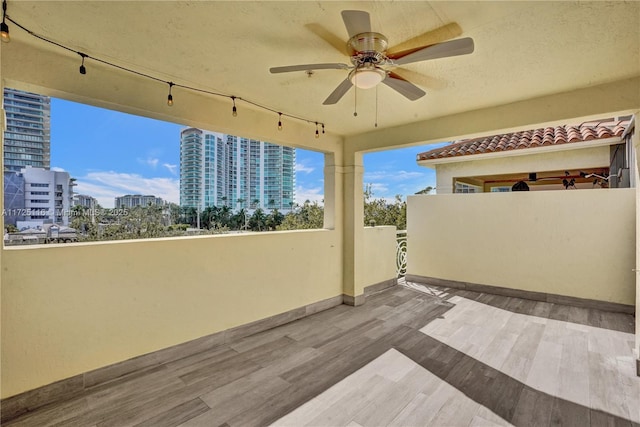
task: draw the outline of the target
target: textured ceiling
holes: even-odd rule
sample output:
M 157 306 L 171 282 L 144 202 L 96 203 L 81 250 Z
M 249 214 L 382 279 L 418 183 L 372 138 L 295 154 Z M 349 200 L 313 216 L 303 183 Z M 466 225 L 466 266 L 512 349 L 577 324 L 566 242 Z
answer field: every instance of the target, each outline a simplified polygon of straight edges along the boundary
M 354 92 L 353 88 L 337 105 L 325 106 L 321 103 L 346 76 L 345 70 L 320 70 L 309 78 L 302 72 L 271 75 L 269 67 L 309 63 L 348 62 L 347 56 L 324 39 L 328 37 L 348 39 L 340 13 L 348 8 L 370 12 L 373 30 L 385 34 L 391 46 L 449 23 L 457 23 L 463 32 L 456 37 L 473 37 L 476 51 L 469 55 L 411 64 L 405 68 L 421 75 L 415 82 L 427 92 L 427 96 L 411 102 L 382 84 L 377 90 L 379 127 L 388 127 L 600 84 L 640 75 L 640 2 L 634 2 L 220 2 L 180 2 L 118 1 L 56 2 L 9 1 L 9 15 L 29 29 L 78 50 L 170 80 L 247 98 L 279 110 L 321 120 L 335 133 L 351 135 L 372 130 L 376 112 L 376 89 L 358 90 L 357 95 L 358 116 L 354 117 Z M 40 43 L 13 26 L 11 35 L 28 43 Z

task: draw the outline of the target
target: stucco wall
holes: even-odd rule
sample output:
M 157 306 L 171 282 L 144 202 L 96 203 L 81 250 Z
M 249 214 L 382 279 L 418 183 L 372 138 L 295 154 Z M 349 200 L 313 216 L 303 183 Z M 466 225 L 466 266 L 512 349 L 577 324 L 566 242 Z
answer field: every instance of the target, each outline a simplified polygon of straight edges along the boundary
M 635 265 L 635 189 L 466 194 L 456 194 L 429 196 L 413 196 L 408 198 L 408 274 L 585 298 L 634 305 L 635 301 L 635 275 L 632 271 Z
M 377 226 L 375 227 L 365 227 L 363 238 L 364 256 L 362 273 L 361 277 L 363 287 L 383 282 L 392 279 L 396 277 L 396 226 Z
M 453 192 L 453 179 L 457 177 L 468 177 L 488 175 L 497 175 L 501 174 L 537 172 L 598 167 L 608 167 L 610 161 L 609 146 L 603 146 L 564 151 L 555 151 L 536 154 L 531 154 L 535 149 L 525 151 L 530 154 L 506 157 L 486 158 L 480 156 L 476 159 L 465 158 L 465 162 L 445 163 L 436 165 L 437 194 L 447 194 Z
M 342 294 L 342 276 L 340 239 L 337 232 L 328 230 L 301 231 L 134 241 L 3 249 L 2 254 L 2 398 L 87 371 Z

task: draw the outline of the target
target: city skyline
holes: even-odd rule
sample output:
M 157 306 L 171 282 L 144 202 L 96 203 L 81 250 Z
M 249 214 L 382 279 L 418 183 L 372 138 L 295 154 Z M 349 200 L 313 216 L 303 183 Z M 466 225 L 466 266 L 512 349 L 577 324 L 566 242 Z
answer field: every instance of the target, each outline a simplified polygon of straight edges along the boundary
M 51 169 L 68 171 L 76 180 L 75 193 L 89 195 L 96 198 L 101 206 L 108 208 L 113 207 L 115 197 L 131 194 L 152 194 L 169 202 L 179 204 L 179 162 L 180 132 L 185 126 L 52 98 L 51 103 Z M 364 155 L 365 169 L 364 182 L 371 185 L 375 197 L 392 200 L 397 193 L 403 196 L 412 194 L 430 185 L 435 187 L 435 171 L 417 166 L 415 159 L 418 153 L 430 149 L 434 146 L 418 146 L 404 149 Z M 321 202 L 323 198 L 323 179 L 324 157 L 322 153 L 298 149 L 295 162 L 296 182 L 296 203 L 301 204 L 306 200 Z

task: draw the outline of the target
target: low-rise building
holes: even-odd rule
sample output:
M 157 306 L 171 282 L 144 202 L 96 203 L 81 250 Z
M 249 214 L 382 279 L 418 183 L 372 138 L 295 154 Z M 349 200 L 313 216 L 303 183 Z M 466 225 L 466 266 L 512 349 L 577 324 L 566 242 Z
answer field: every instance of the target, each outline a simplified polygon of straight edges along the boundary
M 91 196 L 79 194 L 75 194 L 73 197 L 73 206 L 81 206 L 85 208 L 91 209 L 95 209 L 98 203 L 97 204 L 97 199 Z
M 151 195 L 123 195 L 125 196 L 115 197 L 115 208 L 132 208 L 140 206 L 164 206 L 166 203 L 162 198 Z
M 42 168 L 36 168 L 28 166 L 17 172 L 4 172 L 5 186 L 5 223 L 15 225 L 19 220 L 37 224 L 56 223 L 69 226 L 69 213 L 72 206 L 74 181 L 70 176 L 68 172 L 47 170 Z

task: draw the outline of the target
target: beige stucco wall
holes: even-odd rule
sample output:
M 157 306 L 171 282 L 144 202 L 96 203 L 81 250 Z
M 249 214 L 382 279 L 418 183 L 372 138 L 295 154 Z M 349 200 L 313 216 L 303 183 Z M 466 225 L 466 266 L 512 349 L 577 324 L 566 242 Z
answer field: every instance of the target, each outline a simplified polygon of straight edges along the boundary
M 635 339 L 634 352 L 637 360 L 640 361 L 640 271 L 638 271 L 640 268 L 640 214 L 636 214 L 636 259 L 635 270 L 636 294 Z M 635 182 L 640 183 L 640 156 L 638 156 L 638 151 L 640 148 L 640 133 L 637 126 L 636 126 L 631 142 L 635 151 L 635 164 L 631 171 L 635 176 Z M 640 206 L 640 185 L 636 185 L 636 207 Z M 638 115 L 637 114 L 634 120 L 637 124 Z M 640 377 L 640 364 L 637 373 Z
M 396 278 L 396 226 L 377 226 L 375 227 L 365 227 L 363 237 L 364 256 L 362 273 L 361 277 L 362 283 L 362 288 Z
M 436 164 L 437 194 L 448 194 L 453 192 L 453 180 L 457 177 L 467 177 L 516 173 L 541 172 L 546 171 L 567 170 L 596 167 L 608 167 L 610 162 L 609 145 L 565 151 L 554 151 L 537 154 L 532 154 L 536 149 L 524 150 L 529 155 L 519 155 L 489 158 L 483 158 L 480 154 L 475 160 L 472 156 L 466 157 L 463 161 L 452 163 Z
M 593 191 L 563 191 L 412 196 L 408 198 L 408 274 L 600 300 L 635 305 L 635 275 L 632 271 L 635 265 L 635 189 L 610 189 Z
M 2 253 L 2 398 L 93 369 L 342 294 L 341 252 L 337 233 L 329 230 L 302 231 L 150 240 L 5 249 Z

